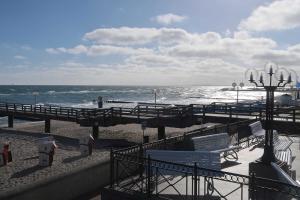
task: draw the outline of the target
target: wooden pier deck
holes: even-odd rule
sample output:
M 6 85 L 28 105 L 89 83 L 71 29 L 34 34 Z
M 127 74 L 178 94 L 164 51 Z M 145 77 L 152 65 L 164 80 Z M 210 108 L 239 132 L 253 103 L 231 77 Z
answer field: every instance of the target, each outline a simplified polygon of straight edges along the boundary
M 8 116 L 8 126 L 13 128 L 13 122 L 14 118 L 28 120 L 45 120 L 45 132 L 50 132 L 50 120 L 57 120 L 74 122 L 84 126 L 93 127 L 93 133 L 97 135 L 99 125 L 100 126 L 111 126 L 119 124 L 140 123 L 145 123 L 147 127 L 155 127 L 162 130 L 162 127 L 173 127 L 182 128 L 197 124 L 209 122 L 228 123 L 240 120 L 247 119 L 264 118 L 264 105 L 246 104 L 237 104 L 215 103 L 208 105 L 191 104 L 189 105 L 166 105 L 142 104 L 138 105 L 134 108 L 116 107 L 96 109 L 66 107 L 62 107 L 51 105 L 36 105 L 24 104 L 8 103 L 0 103 L 0 116 Z M 281 124 L 288 124 L 284 126 L 290 127 L 291 124 L 297 132 L 299 131 L 300 113 L 300 107 L 291 107 L 287 108 L 279 107 L 274 108 L 274 119 Z

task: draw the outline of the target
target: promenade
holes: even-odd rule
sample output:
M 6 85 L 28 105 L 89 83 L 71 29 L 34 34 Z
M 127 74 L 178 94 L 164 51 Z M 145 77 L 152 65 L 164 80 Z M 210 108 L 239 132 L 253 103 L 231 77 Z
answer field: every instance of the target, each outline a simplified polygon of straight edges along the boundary
M 245 175 L 249 175 L 249 163 L 254 161 L 261 157 L 263 153 L 263 148 L 251 146 L 250 147 L 243 149 L 238 152 L 239 159 L 235 162 L 227 161 L 222 158 L 221 161 L 222 171 L 229 172 L 237 174 Z M 158 185 L 158 191 L 165 190 L 161 194 L 161 196 L 169 196 L 176 197 L 180 192 L 184 197 L 186 194 L 186 184 L 192 184 L 192 177 L 190 176 L 186 179 L 180 180 L 181 177 L 177 177 L 173 179 L 168 182 L 166 181 Z M 296 179 L 300 180 L 300 137 L 293 137 L 293 143 L 291 146 L 291 151 L 292 149 L 294 159 L 291 170 L 296 170 Z M 226 182 L 222 180 L 214 180 L 214 187 L 223 195 L 224 195 L 232 191 L 240 185 L 236 183 Z M 238 190 L 227 196 L 227 199 L 234 200 L 246 199 L 248 199 L 248 186 L 244 184 L 243 189 L 239 188 Z M 201 181 L 199 189 L 200 195 L 203 194 L 204 186 Z M 189 186 L 188 195 L 192 193 L 192 187 Z M 217 198 L 218 194 L 215 191 L 215 197 Z M 170 187 L 171 184 L 174 184 L 174 187 Z

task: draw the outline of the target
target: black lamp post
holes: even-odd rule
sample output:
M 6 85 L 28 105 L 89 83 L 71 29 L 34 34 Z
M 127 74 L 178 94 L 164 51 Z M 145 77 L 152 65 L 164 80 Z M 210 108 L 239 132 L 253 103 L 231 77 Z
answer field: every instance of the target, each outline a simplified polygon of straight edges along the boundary
M 266 121 L 265 128 L 266 132 L 265 133 L 265 140 L 264 151 L 263 155 L 261 159 L 262 162 L 268 164 L 272 162 L 276 161 L 275 154 L 274 156 L 273 135 L 273 120 L 274 98 L 274 94 L 275 90 L 279 87 L 284 87 L 292 82 L 291 75 L 289 72 L 288 79 L 284 81 L 284 77 L 282 71 L 276 81 L 274 80 L 273 79 L 273 75 L 279 71 L 278 69 L 274 74 L 273 70 L 273 66 L 271 65 L 268 72 L 267 71 L 263 72 L 266 73 L 266 77 L 269 77 L 269 80 L 266 80 L 270 83 L 265 84 L 264 80 L 263 73 L 261 73 L 259 79 L 259 83 L 256 82 L 253 77 L 253 73 L 251 71 L 249 82 L 255 84 L 257 88 L 258 87 L 264 88 L 266 91 L 266 118 L 265 123 Z
M 239 97 L 239 89 L 242 89 L 244 87 L 244 83 L 242 82 L 240 82 L 239 87 L 235 81 L 234 83 L 233 81 L 232 86 L 235 90 L 235 87 L 237 92 L 237 97 L 236 102 L 238 105 Z

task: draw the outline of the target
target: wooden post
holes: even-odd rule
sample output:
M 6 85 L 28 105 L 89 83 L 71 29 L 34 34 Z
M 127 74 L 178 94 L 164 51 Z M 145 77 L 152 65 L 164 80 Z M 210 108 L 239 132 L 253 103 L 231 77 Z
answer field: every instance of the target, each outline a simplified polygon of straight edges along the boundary
M 99 136 L 99 126 L 97 125 L 93 125 L 93 135 L 94 139 L 97 139 Z
M 114 159 L 113 150 L 111 147 L 110 154 L 110 188 L 113 189 L 114 183 Z
M 296 120 L 296 112 L 294 108 L 293 110 L 293 121 L 295 124 Z
M 262 108 L 260 108 L 259 111 L 259 117 L 261 121 L 262 115 Z
M 45 119 L 45 133 L 50 133 L 50 119 Z
M 158 140 L 165 139 L 166 138 L 165 131 L 165 127 L 163 126 L 159 126 L 158 129 Z
M 8 115 L 8 126 L 9 128 L 13 128 L 14 116 L 12 115 Z

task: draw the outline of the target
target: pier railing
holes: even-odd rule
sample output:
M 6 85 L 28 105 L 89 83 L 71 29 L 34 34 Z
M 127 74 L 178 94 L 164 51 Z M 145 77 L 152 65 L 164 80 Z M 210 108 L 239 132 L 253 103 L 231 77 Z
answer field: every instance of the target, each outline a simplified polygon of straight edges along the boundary
M 239 116 L 245 116 L 248 118 L 258 118 L 264 120 L 265 114 L 264 104 L 251 104 L 241 103 L 237 104 L 219 103 L 215 103 L 207 105 L 194 104 L 188 105 L 170 105 L 140 104 L 133 108 L 120 107 L 102 108 L 101 109 L 95 108 L 84 108 L 62 107 L 54 105 L 35 105 L 0 102 L 0 115 L 18 114 L 24 117 L 33 117 L 43 119 L 47 117 L 51 118 L 78 122 L 81 120 L 86 120 L 92 123 L 96 121 L 107 121 L 107 119 L 122 118 L 134 118 L 138 121 L 143 118 L 145 119 L 156 118 L 181 118 L 193 116 L 196 116 L 200 118 L 204 118 L 209 115 L 222 115 L 220 116 L 231 118 Z M 274 108 L 274 120 L 279 121 L 300 122 L 300 107 L 277 107 Z
M 138 105 L 137 107 L 133 108 L 120 107 L 102 108 L 101 109 L 85 108 L 62 107 L 53 105 L 34 105 L 28 104 L 6 103 L 0 102 L 0 112 L 13 113 L 42 114 L 54 115 L 58 117 L 72 118 L 79 119 L 81 118 L 96 119 L 115 117 L 134 116 L 138 118 L 145 116 L 152 117 L 159 117 L 168 116 L 166 117 L 175 116 L 183 116 L 192 115 L 192 106 L 185 106 L 167 107 L 163 106 L 143 105 Z
M 213 127 L 186 132 L 182 135 L 168 138 L 150 143 L 111 151 L 111 183 L 110 187 L 114 190 L 120 191 L 136 195 L 141 195 L 141 198 L 147 199 L 156 198 L 178 199 L 178 196 L 183 199 L 200 199 L 207 196 L 225 199 L 296 199 L 300 198 L 300 188 L 296 186 L 272 180 L 256 177 L 254 173 L 250 176 L 201 168 L 194 165 L 187 165 L 179 164 L 153 159 L 150 157 L 145 157 L 146 150 L 151 149 L 179 149 L 183 146 L 187 145 L 185 142 L 188 138 L 208 134 L 216 134 L 222 132 L 228 132 L 231 137 L 231 142 L 239 145 L 243 147 L 248 144 L 247 138 L 242 138 L 241 142 L 237 137 L 237 128 L 248 125 L 254 120 L 246 120 L 226 125 L 213 126 Z M 218 174 L 218 176 L 213 176 L 213 174 Z
M 111 182 L 110 189 L 141 196 L 145 199 L 178 199 L 179 196 L 182 199 L 200 199 L 209 197 L 213 199 L 267 199 L 296 199 L 300 198 L 300 187 L 273 180 L 257 177 L 253 174 L 249 176 L 239 174 L 213 170 L 199 167 L 196 164 L 192 165 L 188 165 L 175 163 L 152 159 L 146 156 L 141 149 L 138 154 L 129 153 L 125 154 L 120 151 L 111 152 Z

